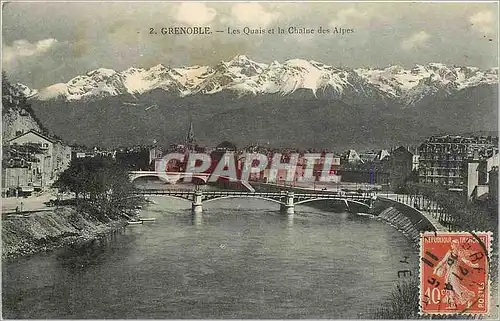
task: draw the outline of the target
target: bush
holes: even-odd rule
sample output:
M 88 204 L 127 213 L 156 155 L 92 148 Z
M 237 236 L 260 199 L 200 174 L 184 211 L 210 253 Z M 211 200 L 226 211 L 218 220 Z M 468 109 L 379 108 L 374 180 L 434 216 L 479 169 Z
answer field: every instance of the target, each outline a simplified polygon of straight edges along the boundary
M 419 283 L 418 278 L 413 278 L 409 280 L 400 282 L 392 292 L 390 298 L 384 306 L 376 310 L 374 314 L 374 318 L 379 319 L 415 319 L 419 317 L 418 313 L 419 311 Z

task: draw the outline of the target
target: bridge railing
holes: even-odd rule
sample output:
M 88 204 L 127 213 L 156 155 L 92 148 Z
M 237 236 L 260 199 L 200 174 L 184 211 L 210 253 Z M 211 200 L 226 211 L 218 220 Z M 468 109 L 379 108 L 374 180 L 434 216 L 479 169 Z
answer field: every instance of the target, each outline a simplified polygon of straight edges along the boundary
M 283 196 L 287 196 L 286 192 L 276 193 L 278 192 L 256 192 L 234 191 L 203 191 L 202 193 L 205 195 L 214 195 L 218 196 L 235 195 L 264 195 Z M 195 193 L 195 191 L 182 191 L 174 190 L 152 189 L 145 189 L 141 190 L 138 190 L 134 193 L 139 194 L 160 194 L 169 195 L 173 194 L 180 195 L 191 195 Z
M 295 196 L 300 197 L 310 197 L 312 196 L 320 198 L 322 197 L 331 198 L 354 199 L 369 199 L 373 197 L 373 195 L 367 194 L 350 194 L 330 193 L 331 194 L 323 193 L 295 193 Z
M 373 196 L 366 194 L 344 194 L 332 193 L 328 194 L 324 193 L 294 193 L 294 198 L 298 199 L 305 198 L 339 199 L 356 200 L 370 200 Z M 278 197 L 286 197 L 289 193 L 287 191 L 273 192 L 258 192 L 236 191 L 203 191 L 203 195 L 208 196 L 245 196 Z M 142 195 L 166 195 L 189 196 L 193 195 L 196 191 L 178 190 L 152 189 L 145 189 L 141 190 L 138 190 L 134 193 Z
M 457 223 L 456 218 L 450 213 L 443 208 L 435 201 L 422 195 L 393 194 L 386 198 L 392 199 L 406 205 L 411 207 L 415 207 L 419 211 L 424 212 L 428 215 L 435 219 L 441 224 L 447 228 L 457 228 Z

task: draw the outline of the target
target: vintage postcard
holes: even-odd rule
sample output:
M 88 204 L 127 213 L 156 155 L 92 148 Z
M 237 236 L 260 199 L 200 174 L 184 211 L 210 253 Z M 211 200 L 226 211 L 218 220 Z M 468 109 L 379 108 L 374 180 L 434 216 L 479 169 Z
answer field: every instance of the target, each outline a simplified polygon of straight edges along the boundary
M 498 318 L 498 113 L 499 1 L 460 2 L 376 1 L 32 1 L 2 1 L 2 126 L 1 207 L 2 255 L 1 317 L 5 319 L 391 319 Z

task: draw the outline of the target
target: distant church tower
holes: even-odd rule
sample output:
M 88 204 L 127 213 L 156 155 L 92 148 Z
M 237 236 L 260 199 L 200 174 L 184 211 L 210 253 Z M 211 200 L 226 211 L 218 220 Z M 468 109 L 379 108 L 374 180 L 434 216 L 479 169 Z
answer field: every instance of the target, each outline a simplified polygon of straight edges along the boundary
M 191 151 L 194 150 L 195 140 L 193 125 L 191 119 L 190 122 L 188 132 L 185 139 L 185 145 L 187 149 Z

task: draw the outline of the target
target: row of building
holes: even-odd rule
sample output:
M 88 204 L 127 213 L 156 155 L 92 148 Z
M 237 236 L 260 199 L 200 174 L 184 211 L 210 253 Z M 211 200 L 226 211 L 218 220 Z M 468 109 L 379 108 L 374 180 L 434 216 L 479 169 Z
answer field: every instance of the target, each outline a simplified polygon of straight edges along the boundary
M 404 146 L 389 150 L 376 150 L 359 153 L 352 149 L 339 154 L 335 158 L 332 169 L 343 182 L 354 182 L 386 185 L 389 189 L 396 190 L 404 186 L 409 181 L 427 184 L 443 186 L 453 191 L 466 193 L 469 199 L 482 199 L 487 198 L 497 200 L 498 162 L 498 137 L 487 136 L 473 136 L 446 135 L 430 137 L 419 145 L 414 147 Z M 234 151 L 236 155 L 248 152 L 258 152 L 262 154 L 268 154 L 270 161 L 273 153 L 278 152 L 282 153 L 285 160 L 287 156 L 298 151 L 294 150 L 270 150 L 264 147 L 256 145 L 238 151 L 232 143 L 225 142 L 212 149 L 198 147 L 191 149 L 194 145 L 194 136 L 191 126 L 185 145 L 171 146 L 178 152 L 194 151 L 215 153 L 219 151 Z M 304 164 L 303 160 L 299 159 L 296 177 L 301 177 L 300 173 Z M 315 168 L 315 174 L 319 175 L 322 165 L 320 161 Z M 265 180 L 267 172 L 263 171 L 258 178 L 253 179 Z M 237 155 L 237 163 L 241 167 L 242 160 Z M 278 179 L 287 176 L 278 174 Z
M 487 197 L 497 198 L 497 188 L 496 184 L 498 169 L 498 137 L 468 137 L 447 135 L 445 136 L 432 136 L 416 147 L 401 146 L 394 149 L 363 152 L 359 153 L 352 149 L 338 154 L 334 157 L 332 169 L 340 181 L 386 185 L 389 189 L 396 190 L 404 186 L 409 181 L 425 184 L 440 185 L 454 191 L 466 192 L 469 199 L 479 199 Z M 235 153 L 235 161 L 239 170 L 244 162 L 243 155 L 248 152 L 257 152 L 268 155 L 268 164 L 270 164 L 274 152 L 281 152 L 284 163 L 295 150 L 272 151 L 258 146 L 253 146 L 251 150 L 237 150 L 233 143 L 224 142 L 213 148 L 198 148 L 192 151 L 210 153 L 213 160 L 218 160 L 222 154 L 229 151 Z M 305 164 L 304 159 L 298 159 L 295 177 L 301 177 Z M 269 173 L 265 170 L 258 174 L 254 174 L 249 179 L 265 181 L 268 177 Z M 315 166 L 314 175 L 320 175 L 323 165 L 320 160 Z M 171 151 L 186 152 L 186 145 L 175 145 Z M 182 162 L 170 167 L 172 171 L 180 171 L 184 170 Z M 278 180 L 286 180 L 286 171 L 278 172 Z
M 432 136 L 422 143 L 413 151 L 404 148 L 400 148 L 391 153 L 389 169 L 394 186 L 402 185 L 409 178 L 420 183 L 444 186 L 451 190 L 465 192 L 469 200 L 490 198 L 497 201 L 498 195 L 497 181 L 499 161 L 498 146 L 498 137 L 484 136 L 465 137 L 454 135 L 447 135 L 443 136 Z
M 466 192 L 469 199 L 493 198 L 497 199 L 498 163 L 498 137 L 468 137 L 447 135 L 445 136 L 432 136 L 417 147 L 399 147 L 394 149 L 363 152 L 359 153 L 352 149 L 336 155 L 332 163 L 331 172 L 337 176 L 336 181 L 366 183 L 384 185 L 393 190 L 403 186 L 409 181 L 444 186 L 452 190 Z M 167 152 L 181 152 L 187 154 L 192 151 L 210 153 L 215 165 L 226 152 L 234 152 L 238 170 L 242 170 L 244 161 L 243 154 L 250 152 L 257 152 L 268 155 L 268 163 L 271 164 L 273 156 L 276 152 L 282 153 L 282 162 L 286 162 L 296 150 L 270 150 L 258 145 L 238 151 L 234 144 L 226 141 L 213 148 L 199 147 L 194 145 L 194 134 L 191 127 L 184 145 L 172 145 L 165 153 L 156 144 L 146 147 L 133 147 L 121 148 L 110 151 L 103 151 L 96 148 L 87 149 L 83 146 L 67 146 L 62 141 L 39 133 L 33 130 L 19 134 L 3 145 L 2 176 L 3 195 L 7 195 L 14 190 L 32 191 L 49 186 L 56 180 L 59 174 L 69 166 L 71 159 L 85 157 L 105 156 L 114 158 L 131 170 L 155 170 L 155 160 L 159 159 Z M 294 178 L 302 177 L 306 163 L 303 157 L 299 157 Z M 258 174 L 254 174 L 249 179 L 265 181 L 269 178 L 269 172 L 263 171 Z M 319 159 L 314 168 L 313 175 L 320 177 L 324 165 Z M 180 162 L 171 166 L 170 171 L 184 171 L 185 163 Z M 278 180 L 286 180 L 286 170 L 278 173 Z M 322 155 L 328 151 L 319 151 Z
M 125 147 L 112 150 L 103 150 L 96 147 L 90 148 L 77 145 L 69 146 L 59 139 L 54 137 L 50 137 L 34 130 L 30 130 L 25 132 L 19 131 L 15 137 L 2 143 L 2 196 L 13 196 L 26 195 L 50 187 L 57 179 L 60 173 L 68 168 L 72 159 L 91 157 L 108 157 L 113 158 L 130 169 L 152 170 L 152 160 L 159 157 L 158 151 L 155 155 L 156 149 L 147 147 Z

